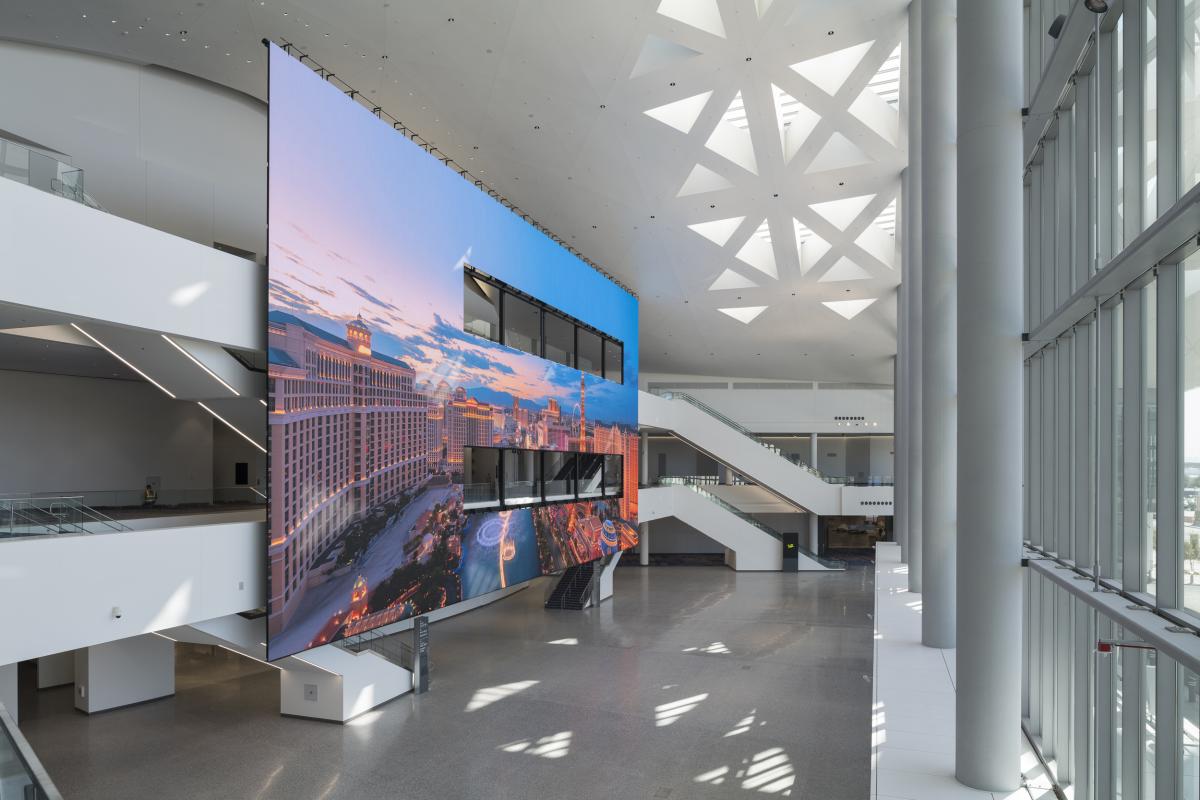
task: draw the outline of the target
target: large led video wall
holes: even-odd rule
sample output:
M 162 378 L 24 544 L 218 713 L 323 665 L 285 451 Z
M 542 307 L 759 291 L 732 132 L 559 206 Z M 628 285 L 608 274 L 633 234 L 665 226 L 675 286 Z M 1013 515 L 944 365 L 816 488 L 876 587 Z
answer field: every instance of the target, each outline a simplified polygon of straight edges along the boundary
M 269 392 L 268 657 L 272 660 L 511 586 L 634 545 L 637 539 L 637 301 L 280 49 L 271 46 L 269 79 Z M 464 330 L 464 281 L 477 271 L 624 346 L 619 382 L 508 347 Z M 464 499 L 464 475 L 493 448 L 511 448 L 548 462 L 545 452 L 604 453 L 609 477 L 622 467 L 620 486 L 608 486 L 594 498 L 487 509 Z

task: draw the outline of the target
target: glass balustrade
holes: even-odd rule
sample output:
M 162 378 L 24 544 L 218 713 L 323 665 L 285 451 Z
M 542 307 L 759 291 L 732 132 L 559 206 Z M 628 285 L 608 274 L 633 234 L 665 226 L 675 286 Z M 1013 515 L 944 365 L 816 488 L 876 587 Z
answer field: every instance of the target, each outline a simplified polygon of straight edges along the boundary
M 702 487 L 709 485 L 720 485 L 708 483 L 695 483 L 688 477 L 673 477 L 667 476 L 658 478 L 658 486 L 682 486 L 698 494 L 774 538 L 782 542 L 784 538 L 783 534 Z M 797 549 L 806 556 L 831 569 L 845 569 L 846 564 L 842 561 L 822 557 L 803 546 L 798 546 Z M 706 478 L 711 476 L 702 476 Z
M 23 144 L 0 138 L 0 177 L 16 181 L 47 192 L 79 202 L 93 208 L 105 210 L 84 191 L 84 174 L 83 170 Z
M 0 798 L 21 798 L 25 800 L 62 800 L 62 796 L 56 788 L 33 751 L 4 706 L 0 703 Z

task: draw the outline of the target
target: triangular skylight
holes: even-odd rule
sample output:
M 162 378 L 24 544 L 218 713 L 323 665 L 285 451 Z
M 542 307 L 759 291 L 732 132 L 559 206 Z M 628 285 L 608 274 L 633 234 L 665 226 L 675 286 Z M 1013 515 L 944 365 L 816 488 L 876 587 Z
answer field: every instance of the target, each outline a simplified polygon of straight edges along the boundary
M 712 93 L 709 91 L 644 111 L 646 115 L 684 133 L 689 133 Z
M 736 255 L 738 259 L 771 277 L 777 279 L 778 275 L 773 246 L 759 237 L 751 236 Z
M 757 175 L 757 166 L 752 142 L 748 126 L 741 92 L 738 92 L 707 141 L 706 148 Z
M 873 277 L 869 272 L 849 259 L 844 257 L 839 259 L 836 263 L 819 278 L 817 282 L 835 282 L 865 280 Z
M 846 229 L 870 203 L 876 195 L 864 195 L 856 197 L 847 198 L 810 205 L 813 210 L 841 230 Z
M 745 218 L 745 216 L 692 224 L 687 227 L 719 246 L 723 247 Z
M 694 168 L 677 194 L 679 197 L 731 188 L 733 184 L 728 180 L 705 166 L 697 164 Z
M 699 55 L 701 52 L 650 33 L 644 42 L 641 52 L 630 76 L 632 78 L 677 64 Z
M 899 112 L 880 98 L 875 92 L 868 88 L 864 90 L 849 107 L 849 112 L 860 120 L 873 131 L 893 144 L 897 143 L 899 139 Z
M 894 236 L 896 227 L 896 200 L 894 197 L 892 200 L 876 218 L 874 224 L 890 235 Z
M 869 163 L 873 160 L 855 144 L 839 132 L 834 132 L 805 171 L 807 173 L 821 172 L 857 166 Z
M 777 120 L 785 162 L 789 162 L 820 120 L 820 116 L 779 87 L 772 85 Z
M 721 274 L 708 288 L 709 291 L 713 291 L 737 289 L 756 288 L 758 284 L 738 273 L 730 269 L 725 269 Z
M 793 217 L 793 223 L 794 231 L 797 243 L 801 244 L 814 236 L 813 232 L 803 223 Z
M 799 228 L 797 232 L 798 242 L 800 246 L 800 265 L 801 273 L 805 274 L 819 263 L 831 250 L 831 245 L 822 238 L 809 231 L 802 241 L 800 237 Z
M 899 43 L 893 51 L 879 68 L 868 84 L 868 88 L 875 92 L 881 99 L 893 108 L 898 110 L 899 106 L 901 66 L 901 47 Z
M 847 300 L 839 301 L 823 301 L 822 304 L 841 316 L 847 320 L 851 320 L 871 305 L 878 298 L 872 298 L 868 299 Z
M 726 33 L 718 6 L 717 0 L 662 0 L 657 9 L 658 13 L 718 36 L 724 38 Z
M 764 16 L 772 4 L 773 0 L 756 0 L 756 10 L 760 19 Z
M 750 306 L 748 307 L 742 307 L 720 308 L 717 310 L 743 323 L 748 324 L 760 315 L 768 306 Z
M 830 95 L 835 95 L 872 45 L 874 42 L 866 42 L 791 65 L 791 69 L 817 86 Z
M 760 226 L 754 231 L 754 235 L 766 242 L 771 243 L 772 239 L 770 229 L 769 220 L 765 218 L 764 219 Z
M 877 225 L 868 225 L 854 242 L 858 246 L 889 268 L 894 268 L 896 257 L 896 240 Z

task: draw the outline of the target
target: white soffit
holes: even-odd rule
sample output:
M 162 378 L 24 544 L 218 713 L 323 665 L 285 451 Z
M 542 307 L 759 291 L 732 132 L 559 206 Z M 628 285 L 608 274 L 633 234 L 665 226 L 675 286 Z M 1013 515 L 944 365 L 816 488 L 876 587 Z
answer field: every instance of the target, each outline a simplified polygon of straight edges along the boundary
M 663 38 L 653 34 L 649 34 L 646 39 L 638 58 L 630 75 L 633 78 L 678 64 L 694 57 L 699 56 L 700 52 L 681 44 Z
M 745 324 L 748 324 L 758 317 L 768 306 L 748 306 L 744 307 L 718 308 L 719 311 Z
M 709 91 L 643 111 L 646 115 L 675 129 L 686 134 L 690 132 L 712 93 Z
M 817 86 L 830 95 L 835 95 L 861 61 L 863 57 L 870 49 L 874 42 L 865 42 L 791 65 L 791 69 Z

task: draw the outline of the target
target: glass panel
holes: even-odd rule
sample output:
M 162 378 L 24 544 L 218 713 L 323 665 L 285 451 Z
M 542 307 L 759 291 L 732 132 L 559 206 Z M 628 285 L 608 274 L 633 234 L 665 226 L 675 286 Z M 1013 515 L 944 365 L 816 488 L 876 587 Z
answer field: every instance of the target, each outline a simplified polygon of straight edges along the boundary
M 603 454 L 581 453 L 578 457 L 578 474 L 579 478 L 578 495 L 580 499 L 600 497 L 602 492 L 602 476 Z
M 1200 570 L 1200 520 L 1197 509 L 1200 492 L 1200 253 L 1188 257 L 1182 264 L 1184 292 L 1180 345 L 1183 349 L 1182 362 L 1183 420 L 1182 443 L 1184 467 L 1183 484 L 1183 563 L 1184 577 L 1183 582 L 1184 608 L 1200 615 L 1200 582 L 1196 579 Z
M 561 317 L 547 311 L 544 316 L 545 336 L 545 358 L 552 361 L 569 366 L 574 366 L 574 325 Z
M 1156 650 L 1142 650 L 1139 657 L 1141 667 L 1142 719 L 1141 731 L 1142 735 L 1141 757 L 1141 791 L 1140 800 L 1155 800 L 1155 757 L 1157 741 L 1156 730 Z
M 503 453 L 504 499 L 505 506 L 527 505 L 540 502 L 541 498 L 538 469 L 539 453 L 535 451 L 505 449 Z
M 500 450 L 492 448 L 463 447 L 464 496 L 464 508 L 468 510 L 499 507 L 500 503 L 499 484 L 499 468 Z
M 1124 78 L 1123 47 L 1123 27 L 1124 17 L 1118 19 L 1114 34 L 1109 38 L 1112 45 L 1110 56 L 1116 66 L 1112 90 L 1112 139 L 1114 151 L 1112 161 L 1113 199 L 1110 232 L 1112 246 L 1109 256 L 1113 256 L 1123 248 L 1123 209 L 1124 175 L 1123 158 L 1124 154 L 1123 141 L 1124 136 L 1123 127 L 1124 114 L 1123 103 L 1123 82 Z
M 582 328 L 576 328 L 578 353 L 577 368 L 582 371 L 601 376 L 601 360 L 602 348 L 600 336 Z
M 1184 669 L 1180 693 L 1181 709 L 1181 733 L 1180 742 L 1183 798 L 1200 798 L 1200 677 L 1190 670 Z
M 623 482 L 623 459 L 622 455 L 606 454 L 604 458 L 604 496 L 617 496 L 621 494 Z
M 499 311 L 500 291 L 497 287 L 477 277 L 469 272 L 464 271 L 464 307 L 463 326 L 465 331 L 494 341 L 499 341 L 499 327 L 500 315 Z
M 1124 672 L 1120 650 L 1115 648 L 1113 653 L 1105 657 L 1110 661 L 1112 672 L 1112 718 L 1111 743 L 1112 795 L 1115 800 L 1120 800 L 1124 796 L 1123 785 L 1123 741 L 1125 733 L 1124 726 Z
M 604 343 L 604 378 L 617 383 L 623 383 L 623 345 L 605 338 Z
M 1113 571 L 1111 577 L 1120 580 L 1123 562 L 1123 493 L 1124 481 L 1123 426 L 1124 411 L 1123 400 L 1124 378 L 1123 327 L 1123 307 L 1119 303 L 1113 312 L 1114 329 L 1113 334 L 1114 361 L 1112 406 L 1113 429 L 1111 433 L 1113 440 L 1113 465 L 1114 475 L 1112 496 L 1113 510 L 1112 559 Z
M 1148 227 L 1157 216 L 1157 128 L 1156 31 L 1156 0 L 1144 0 L 1146 11 L 1143 21 L 1144 28 L 1143 65 L 1143 135 L 1144 139 L 1143 154 L 1143 228 Z
M 1181 194 L 1200 182 L 1200 0 L 1178 0 L 1181 4 L 1180 13 L 1181 40 L 1180 45 L 1180 65 L 1181 173 Z
M 504 323 L 504 345 L 536 355 L 541 355 L 540 339 L 541 313 L 537 306 L 507 292 L 503 292 Z
M 1157 420 L 1156 397 L 1157 378 L 1156 371 L 1157 362 L 1156 335 L 1157 324 L 1156 305 L 1157 290 L 1156 281 L 1152 281 L 1141 292 L 1144 305 L 1144 321 L 1141 356 L 1144 376 L 1143 389 L 1143 418 L 1144 442 L 1142 455 L 1145 473 L 1143 537 L 1142 548 L 1145 573 L 1145 592 L 1156 595 L 1156 547 L 1157 437 L 1156 426 Z
M 545 500 L 549 502 L 556 501 L 570 500 L 575 498 L 575 453 L 552 451 L 544 451 L 543 456 L 543 467 L 542 472 Z

